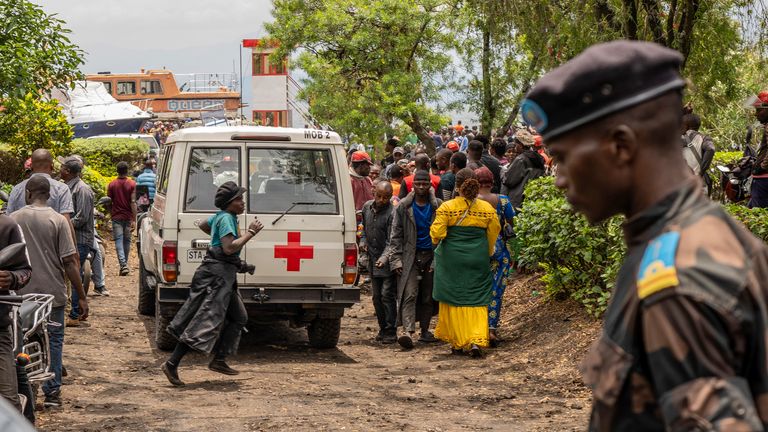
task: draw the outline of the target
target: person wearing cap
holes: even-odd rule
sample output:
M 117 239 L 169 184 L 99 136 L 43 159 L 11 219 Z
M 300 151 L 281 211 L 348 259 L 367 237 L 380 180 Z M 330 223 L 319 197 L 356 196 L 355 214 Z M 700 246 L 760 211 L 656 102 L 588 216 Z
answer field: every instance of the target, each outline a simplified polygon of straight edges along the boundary
M 534 138 L 530 133 L 522 129 L 516 132 L 515 139 L 518 154 L 505 171 L 502 181 L 502 186 L 501 190 L 502 194 L 508 196 L 512 204 L 513 208 L 518 209 L 522 208 L 525 187 L 528 182 L 545 174 L 545 162 L 542 156 L 533 148 L 535 143 Z
M 191 350 L 207 354 L 214 354 L 208 368 L 213 371 L 228 375 L 236 375 L 240 373 L 227 365 L 226 357 L 236 352 L 242 330 L 247 323 L 248 316 L 237 286 L 237 273 L 249 272 L 253 275 L 254 268 L 240 259 L 240 250 L 263 229 L 262 223 L 256 218 L 250 223 L 245 233 L 241 237 L 237 218 L 246 210 L 243 195 L 247 190 L 232 182 L 226 182 L 217 189 L 214 202 L 220 211 L 201 223 L 199 228 L 211 237 L 210 246 L 202 263 L 196 270 L 191 283 L 189 296 L 166 330 L 179 341 L 167 361 L 160 368 L 173 386 L 184 386 L 178 375 L 178 367 L 183 357 Z
M 65 158 L 59 159 L 61 163 L 60 176 L 72 193 L 74 212 L 71 221 L 75 231 L 75 242 L 79 258 L 81 279 L 83 276 L 83 266 L 89 255 L 93 250 L 95 231 L 94 208 L 94 194 L 92 190 L 80 177 L 83 167 L 82 160 L 74 155 Z M 72 290 L 71 299 L 71 309 L 67 322 L 67 326 L 77 326 L 80 315 L 78 305 L 78 294 L 77 290 Z
M 447 149 L 454 153 L 459 151 L 460 148 L 458 143 L 455 141 L 449 141 L 446 145 L 446 149 Z
M 351 165 L 350 172 L 354 202 L 356 211 L 360 211 L 365 203 L 373 198 L 372 182 L 369 176 L 371 168 L 373 164 L 370 157 L 367 152 L 361 151 L 356 151 L 351 156 L 350 161 Z
M 380 163 L 380 166 L 386 169 L 390 165 L 394 163 L 398 158 L 395 154 L 395 152 L 398 148 L 400 151 L 401 158 L 404 153 L 401 146 L 400 148 L 400 141 L 397 137 L 393 137 L 388 139 L 385 145 L 385 151 L 387 156 L 382 159 Z
M 392 162 L 385 166 L 383 164 L 384 170 L 382 174 L 385 178 L 390 178 L 390 172 L 392 167 L 396 165 L 399 160 L 402 159 L 405 154 L 405 150 L 401 147 L 397 146 L 391 151 Z
M 680 149 L 683 79 L 680 74 L 683 57 L 677 52 L 649 42 L 616 41 L 592 46 L 573 59 L 543 76 L 532 88 L 521 105 L 521 116 L 539 131 L 558 167 L 555 185 L 563 190 L 570 204 L 594 224 L 621 213 L 627 218 L 623 226 L 627 252 L 604 317 L 603 331 L 582 364 L 583 378 L 593 391 L 590 431 L 742 430 L 763 431 L 768 425 L 768 329 L 768 247 L 703 194 L 700 181 L 689 172 Z
M 136 194 L 135 193 L 136 183 L 128 177 L 129 166 L 127 162 L 122 161 L 117 164 L 116 169 L 118 176 L 116 179 L 110 182 L 107 188 L 107 195 L 111 200 L 111 209 L 112 231 L 116 251 L 120 267 L 119 276 L 127 276 L 129 273 L 128 259 L 130 255 L 130 248 L 137 212 Z
M 433 252 L 429 231 L 437 210 L 442 203 L 431 190 L 430 174 L 425 170 L 421 169 L 416 171 L 412 185 L 414 190 L 399 202 L 396 208 L 392 224 L 390 243 L 390 268 L 398 277 L 397 289 L 398 321 L 404 327 L 398 342 L 405 350 L 414 348 L 413 337 L 418 320 L 421 332 L 420 342 L 437 342 L 429 328 L 434 307 L 432 299 L 433 277 L 432 266 Z
M 763 129 L 763 134 L 758 148 L 752 173 L 751 198 L 749 204 L 749 208 L 768 208 L 768 91 L 759 92 L 757 99 L 753 105 L 755 109 L 755 117 L 760 123 Z

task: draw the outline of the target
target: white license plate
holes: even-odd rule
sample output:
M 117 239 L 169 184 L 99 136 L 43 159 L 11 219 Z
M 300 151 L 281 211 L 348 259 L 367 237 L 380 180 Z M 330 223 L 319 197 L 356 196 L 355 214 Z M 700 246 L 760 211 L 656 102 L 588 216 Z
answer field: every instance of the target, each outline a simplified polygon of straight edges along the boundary
M 201 263 L 203 260 L 206 251 L 205 250 L 197 249 L 189 249 L 187 252 L 187 262 L 190 263 Z

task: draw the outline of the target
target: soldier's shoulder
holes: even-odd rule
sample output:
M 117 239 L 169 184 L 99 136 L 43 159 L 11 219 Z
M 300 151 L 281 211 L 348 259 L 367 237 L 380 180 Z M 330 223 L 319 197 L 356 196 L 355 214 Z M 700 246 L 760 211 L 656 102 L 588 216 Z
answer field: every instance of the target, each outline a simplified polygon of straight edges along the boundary
M 715 209 L 672 227 L 667 231 L 650 241 L 644 252 L 637 278 L 637 296 L 647 304 L 671 295 L 686 295 L 709 302 L 715 302 L 723 305 L 734 304 L 747 282 L 750 258 L 745 247 L 748 237 L 743 236 L 739 227 L 721 209 Z

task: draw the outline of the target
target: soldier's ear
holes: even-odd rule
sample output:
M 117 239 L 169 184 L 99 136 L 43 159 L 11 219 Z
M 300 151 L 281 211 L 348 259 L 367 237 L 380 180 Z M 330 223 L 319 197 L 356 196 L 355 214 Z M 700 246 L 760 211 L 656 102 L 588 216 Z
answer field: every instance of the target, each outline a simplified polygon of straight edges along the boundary
M 638 136 L 632 128 L 625 124 L 618 124 L 613 127 L 607 136 L 608 143 L 606 147 L 616 166 L 624 166 L 631 165 L 635 159 L 638 149 Z

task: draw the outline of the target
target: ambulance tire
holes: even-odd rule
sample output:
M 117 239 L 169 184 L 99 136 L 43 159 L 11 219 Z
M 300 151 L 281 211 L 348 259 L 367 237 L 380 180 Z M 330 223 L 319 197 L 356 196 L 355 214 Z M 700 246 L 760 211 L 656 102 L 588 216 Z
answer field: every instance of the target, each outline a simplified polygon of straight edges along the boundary
M 158 349 L 164 351 L 170 351 L 174 349 L 176 345 L 176 339 L 170 334 L 166 330 L 172 319 L 164 316 L 160 314 L 156 314 L 155 323 L 155 340 Z
M 153 316 L 155 313 L 155 291 L 151 288 L 147 282 L 148 273 L 145 268 L 143 258 L 139 254 L 139 272 L 138 295 L 137 309 L 139 314 L 147 316 Z
M 314 348 L 327 349 L 336 347 L 340 336 L 341 318 L 315 318 L 310 324 L 307 329 L 308 333 L 310 346 Z

